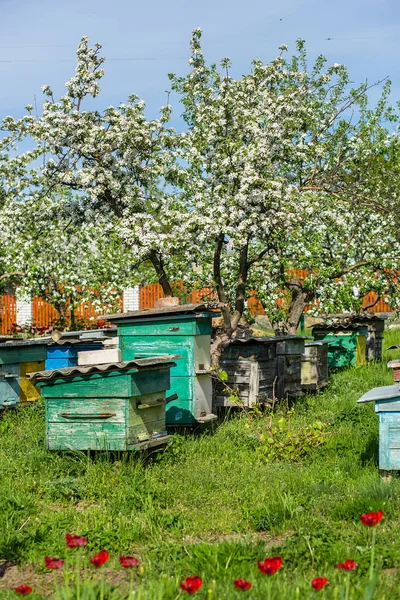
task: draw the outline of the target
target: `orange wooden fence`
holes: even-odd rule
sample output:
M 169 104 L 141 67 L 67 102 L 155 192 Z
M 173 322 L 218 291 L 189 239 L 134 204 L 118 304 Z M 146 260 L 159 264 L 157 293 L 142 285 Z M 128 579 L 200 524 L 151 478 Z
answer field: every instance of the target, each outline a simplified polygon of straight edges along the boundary
M 38 327 L 48 327 L 55 323 L 59 317 L 58 311 L 42 298 L 35 297 L 32 301 L 32 324 Z M 3 295 L 0 299 L 0 329 L 2 335 L 10 334 L 13 330 L 13 326 L 17 320 L 17 309 L 15 295 Z M 161 285 L 157 284 L 140 287 L 140 309 L 146 309 L 153 308 L 156 300 L 164 296 Z M 216 300 L 216 295 L 208 288 L 194 290 L 185 294 L 182 285 L 179 285 L 181 303 L 196 303 L 205 300 Z M 86 325 L 92 325 L 99 313 L 89 304 L 83 304 L 74 311 L 77 319 L 84 321 Z M 248 300 L 248 307 L 252 315 L 264 314 L 264 309 L 256 296 L 256 292 L 252 292 Z M 368 312 L 392 312 L 391 308 L 385 303 L 384 299 L 380 299 L 375 305 L 367 309 Z M 373 291 L 364 297 L 363 306 L 373 305 L 377 297 Z
M 158 283 L 140 287 L 140 310 L 153 308 L 156 300 L 165 296 L 162 289 L 161 285 Z M 204 288 L 200 290 L 194 290 L 188 294 L 184 294 L 180 295 L 181 302 L 186 303 L 195 303 L 200 302 L 206 297 L 215 301 L 216 295 L 211 293 L 210 288 Z M 262 314 L 266 314 L 260 301 L 257 299 L 256 292 L 250 292 L 250 296 L 248 300 L 248 307 L 252 315 Z M 381 312 L 386 313 L 393 312 L 393 310 L 389 305 L 385 303 L 384 299 L 380 299 L 375 305 L 367 309 L 367 312 Z M 377 296 L 374 292 L 370 292 L 364 297 L 363 306 L 368 306 L 373 304 L 377 301 Z M 297 277 L 306 277 L 306 271 L 297 271 Z
M 5 335 L 11 333 L 13 324 L 16 322 L 16 301 L 15 296 L 11 295 L 1 295 L 0 305 L 1 327 L 1 334 Z

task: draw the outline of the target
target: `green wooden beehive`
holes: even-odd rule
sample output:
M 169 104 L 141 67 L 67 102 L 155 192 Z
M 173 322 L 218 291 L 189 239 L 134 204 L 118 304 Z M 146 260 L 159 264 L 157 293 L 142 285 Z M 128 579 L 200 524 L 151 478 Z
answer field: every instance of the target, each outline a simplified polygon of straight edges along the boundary
M 46 445 L 49 450 L 140 450 L 165 444 L 168 439 L 165 419 L 166 391 L 170 386 L 170 368 L 175 365 L 171 356 L 129 361 L 112 364 L 70 367 L 36 373 L 30 376 L 37 382 L 46 404 Z
M 328 367 L 333 368 L 339 368 L 364 365 L 366 362 L 366 345 L 368 333 L 368 326 L 341 326 L 340 324 L 326 325 L 318 325 L 313 326 L 313 336 L 316 341 L 324 340 L 328 342 Z
M 185 426 L 208 421 L 216 418 L 212 411 L 212 383 L 210 367 L 210 356 L 212 325 L 212 318 L 220 314 L 204 304 L 191 304 L 110 315 L 105 318 L 117 325 L 122 355 L 122 360 L 130 360 L 142 357 L 149 357 L 164 354 L 176 354 L 180 357 L 171 371 L 171 384 L 167 395 L 177 397 L 167 404 L 167 426 Z

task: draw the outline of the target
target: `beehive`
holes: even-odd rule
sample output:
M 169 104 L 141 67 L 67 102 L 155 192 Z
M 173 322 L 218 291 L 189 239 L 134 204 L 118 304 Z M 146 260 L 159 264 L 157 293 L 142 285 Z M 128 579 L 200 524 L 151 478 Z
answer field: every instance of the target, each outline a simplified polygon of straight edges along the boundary
M 171 385 L 167 395 L 176 397 L 167 404 L 167 426 L 186 426 L 209 421 L 216 418 L 212 411 L 212 383 L 210 367 L 210 356 L 212 325 L 212 318 L 219 315 L 219 311 L 204 304 L 190 304 L 111 315 L 107 315 L 106 319 L 117 325 L 123 361 L 145 357 L 150 357 L 162 354 L 176 354 L 180 357 L 171 371 Z
M 103 347 L 103 342 L 100 340 L 82 340 L 77 337 L 76 339 L 72 338 L 61 339 L 57 342 L 52 342 L 48 344 L 47 357 L 45 363 L 45 369 L 50 370 L 70 367 L 78 365 L 78 353 L 91 351 L 101 350 Z
M 301 386 L 304 391 L 315 391 L 324 387 L 328 384 L 328 341 L 312 341 L 305 343 L 304 352 L 302 356 L 301 377 Z
M 37 389 L 28 378 L 28 374 L 44 368 L 45 361 L 47 354 L 47 341 L 39 339 L 37 340 L 11 341 L 0 344 L 0 409 L 11 407 L 15 407 L 23 403 L 33 401 L 39 399 L 39 393 Z
M 400 383 L 400 360 L 393 360 L 388 363 L 387 367 L 393 370 L 393 377 L 394 381 Z
M 351 324 L 345 327 L 340 324 L 334 324 L 330 325 L 315 325 L 312 330 L 315 341 L 328 341 L 328 367 L 333 368 L 339 368 L 364 365 L 366 362 L 366 355 L 368 328 L 367 326 L 359 327 L 361 326 Z
M 228 378 L 225 384 L 232 389 L 237 390 L 240 399 L 244 406 L 250 407 L 260 400 L 275 398 L 281 399 L 287 396 L 294 397 L 301 395 L 301 382 L 302 356 L 306 338 L 293 335 L 291 336 L 254 338 L 234 340 L 223 352 L 220 363 L 220 368 L 227 373 Z M 224 384 L 218 383 L 215 390 L 215 400 L 216 406 L 227 406 L 231 404 L 227 396 Z
M 384 471 L 396 470 L 400 470 L 400 391 L 398 383 L 397 385 L 379 387 L 371 390 L 362 396 L 357 403 L 375 402 L 375 411 L 379 417 L 379 468 Z
M 46 447 L 51 450 L 138 450 L 156 447 L 167 442 L 165 413 L 166 401 L 166 391 L 170 386 L 170 369 L 175 366 L 171 356 L 150 358 L 112 364 L 83 366 L 79 366 L 39 372 L 30 375 L 40 389 L 46 405 Z

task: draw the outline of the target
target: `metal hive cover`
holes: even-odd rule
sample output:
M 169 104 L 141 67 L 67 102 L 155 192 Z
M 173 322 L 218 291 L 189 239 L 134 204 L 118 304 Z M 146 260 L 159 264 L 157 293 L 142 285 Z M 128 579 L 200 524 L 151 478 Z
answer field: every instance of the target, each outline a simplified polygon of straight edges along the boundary
M 36 381 L 49 381 L 56 378 L 65 378 L 75 376 L 116 371 L 126 371 L 134 368 L 141 369 L 159 365 L 166 365 L 175 366 L 174 360 L 181 357 L 178 355 L 164 355 L 156 357 L 139 359 L 127 361 L 94 365 L 89 365 L 75 366 L 36 372 L 27 374 L 27 377 Z
M 362 403 L 380 401 L 391 400 L 397 397 L 400 401 L 400 390 L 399 385 L 393 385 L 389 386 L 385 386 L 374 388 L 365 393 L 361 398 L 357 400 L 357 403 Z
M 220 308 L 222 305 L 218 303 L 200 303 L 196 304 L 189 304 L 142 310 L 123 313 L 119 313 L 108 315 L 99 316 L 98 319 L 105 319 L 109 321 L 123 319 L 136 319 L 154 316 L 164 316 L 178 314 L 192 314 L 204 312 L 213 312 L 216 316 L 220 314 Z

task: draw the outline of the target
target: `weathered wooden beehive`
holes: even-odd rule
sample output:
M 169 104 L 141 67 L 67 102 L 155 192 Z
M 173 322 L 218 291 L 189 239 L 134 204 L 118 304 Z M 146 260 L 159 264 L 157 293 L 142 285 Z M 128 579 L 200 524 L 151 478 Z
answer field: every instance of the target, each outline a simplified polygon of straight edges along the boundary
M 244 406 L 250 407 L 257 402 L 274 398 L 295 397 L 301 395 L 302 391 L 301 375 L 305 338 L 293 335 L 292 336 L 253 338 L 236 340 L 225 349 L 221 357 L 220 368 L 227 373 L 228 378 L 225 383 L 230 388 L 238 391 L 238 395 Z M 225 386 L 220 382 L 215 385 L 215 403 L 217 407 L 230 405 Z
M 395 382 L 400 383 L 400 361 L 398 358 L 397 360 L 393 360 L 388 363 L 387 367 L 393 370 L 393 378 Z
M 396 470 L 400 470 L 400 391 L 398 383 L 397 385 L 379 387 L 371 390 L 362 396 L 357 403 L 375 402 L 375 411 L 379 417 L 379 468 L 384 471 Z
M 45 361 L 47 354 L 47 341 L 39 339 L 37 340 L 11 341 L 0 344 L 0 410 L 9 407 L 16 407 L 21 403 L 25 403 L 36 400 L 40 397 L 39 391 L 28 378 L 28 374 L 44 368 Z
M 315 391 L 324 387 L 328 384 L 328 341 L 311 341 L 305 343 L 304 352 L 302 356 L 301 377 L 301 383 L 303 391 Z
M 170 386 L 170 368 L 176 366 L 170 355 L 152 358 L 100 365 L 76 366 L 35 373 L 30 375 L 40 389 L 46 405 L 46 447 L 51 450 L 139 450 L 156 447 L 165 444 L 168 440 L 165 415 L 166 399 L 166 391 Z
M 139 358 L 155 356 L 162 354 L 175 354 L 181 356 L 171 371 L 171 386 L 167 394 L 176 398 L 167 404 L 167 426 L 186 426 L 209 421 L 217 418 L 212 412 L 212 383 L 210 367 L 210 359 L 212 320 L 220 311 L 206 304 L 188 304 L 105 316 L 108 320 L 117 325 L 123 361 Z

